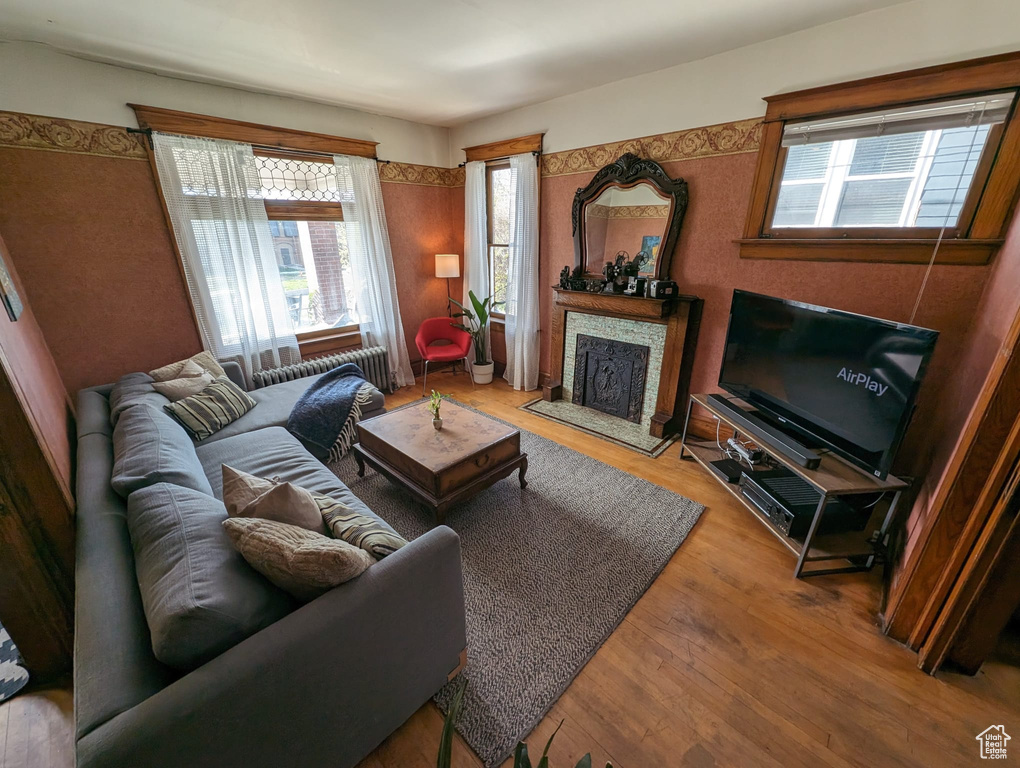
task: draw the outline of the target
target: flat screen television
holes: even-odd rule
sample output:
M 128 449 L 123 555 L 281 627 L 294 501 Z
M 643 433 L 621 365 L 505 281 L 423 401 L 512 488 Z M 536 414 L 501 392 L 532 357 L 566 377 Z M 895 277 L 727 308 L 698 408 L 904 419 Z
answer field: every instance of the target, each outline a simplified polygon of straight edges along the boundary
M 718 386 L 756 407 L 766 419 L 836 453 L 878 477 L 886 477 L 914 410 L 915 400 L 938 335 L 936 331 L 799 302 L 736 290 L 732 302 L 726 343 Z

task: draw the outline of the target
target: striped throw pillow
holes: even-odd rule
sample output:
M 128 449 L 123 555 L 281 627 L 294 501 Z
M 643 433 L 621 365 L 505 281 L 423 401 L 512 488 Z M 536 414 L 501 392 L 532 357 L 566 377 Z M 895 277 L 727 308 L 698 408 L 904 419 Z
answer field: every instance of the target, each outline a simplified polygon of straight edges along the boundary
M 371 517 L 360 514 L 345 504 L 325 495 L 312 492 L 313 497 L 318 505 L 328 529 L 332 531 L 334 537 L 365 550 L 378 560 L 406 545 L 407 541 Z
M 227 378 L 221 377 L 195 395 L 164 405 L 164 410 L 184 427 L 195 441 L 201 441 L 233 422 L 255 407 L 256 403 L 248 394 L 240 389 Z

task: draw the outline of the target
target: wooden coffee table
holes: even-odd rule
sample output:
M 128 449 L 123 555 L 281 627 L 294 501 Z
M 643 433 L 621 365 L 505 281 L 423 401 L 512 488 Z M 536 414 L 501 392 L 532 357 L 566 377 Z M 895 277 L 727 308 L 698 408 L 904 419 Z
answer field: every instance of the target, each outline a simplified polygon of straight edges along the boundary
M 435 431 L 426 403 L 397 410 L 358 423 L 359 443 L 352 448 L 359 467 L 358 475 L 363 477 L 366 463 L 406 490 L 419 502 L 434 512 L 438 523 L 442 523 L 449 508 L 469 499 L 519 469 L 520 488 L 526 488 L 527 454 L 520 452 L 520 431 L 483 415 L 444 400 L 441 410 L 443 429 Z

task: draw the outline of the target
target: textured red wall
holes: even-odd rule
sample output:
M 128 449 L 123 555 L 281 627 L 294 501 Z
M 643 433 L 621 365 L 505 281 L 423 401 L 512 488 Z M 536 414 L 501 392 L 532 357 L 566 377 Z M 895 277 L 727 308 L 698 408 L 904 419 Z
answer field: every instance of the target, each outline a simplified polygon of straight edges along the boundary
M 423 319 L 447 315 L 447 280 L 435 277 L 435 253 L 463 253 L 463 187 L 430 186 L 399 183 L 383 183 L 382 188 L 397 284 L 397 290 L 406 342 L 412 364 L 421 359 L 413 340 Z M 459 300 L 461 288 L 459 280 L 450 280 L 452 295 Z M 455 198 L 460 200 L 460 223 L 458 229 L 454 207 Z
M 144 160 L 25 149 L 0 148 L 0 225 L 67 390 L 72 393 L 83 387 L 112 381 L 128 371 L 149 370 L 202 349 L 149 166 Z
M 73 497 L 72 474 L 73 450 L 72 445 L 73 419 L 67 394 L 52 356 L 28 300 L 23 283 L 20 279 L 4 240 L 0 237 L 0 253 L 16 286 L 23 305 L 23 312 L 16 322 L 12 322 L 6 310 L 0 306 L 0 350 L 7 373 L 28 409 L 44 449 L 69 501 Z
M 671 268 L 671 277 L 679 283 L 681 292 L 700 296 L 705 303 L 692 380 L 692 392 L 715 391 L 733 288 L 741 288 L 899 321 L 907 321 L 924 275 L 924 266 L 915 265 L 836 262 L 808 262 L 741 259 L 734 239 L 741 237 L 756 158 L 752 152 L 667 163 L 664 167 L 671 176 L 685 178 L 689 185 L 690 201 Z M 912 429 L 901 453 L 900 471 L 915 472 L 920 466 L 921 447 L 931 434 L 922 426 L 930 422 L 939 393 L 963 351 L 964 339 L 989 272 L 989 267 L 935 266 L 914 323 L 939 330 L 941 334 Z M 576 189 L 587 184 L 593 174 L 575 174 L 543 178 L 541 194 L 541 284 L 542 370 L 549 371 L 551 288 L 563 266 L 574 264 L 570 211 Z

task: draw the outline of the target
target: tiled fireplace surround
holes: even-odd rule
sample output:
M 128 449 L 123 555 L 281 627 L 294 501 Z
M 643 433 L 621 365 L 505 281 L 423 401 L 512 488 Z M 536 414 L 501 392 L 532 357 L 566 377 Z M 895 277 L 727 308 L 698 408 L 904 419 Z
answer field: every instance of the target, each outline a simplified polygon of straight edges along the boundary
M 646 433 L 650 428 L 655 410 L 666 340 L 666 325 L 624 318 L 612 317 L 576 312 L 567 312 L 564 339 L 564 354 L 562 384 L 562 395 L 565 400 L 572 400 L 575 371 L 575 354 L 578 333 L 610 340 L 643 345 L 649 347 L 649 353 L 640 423 Z

